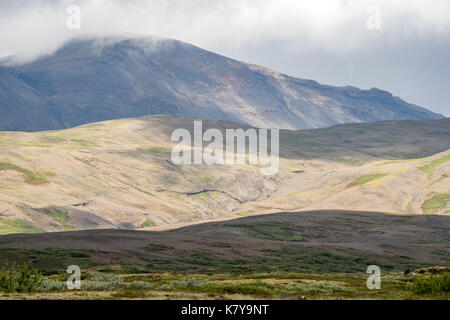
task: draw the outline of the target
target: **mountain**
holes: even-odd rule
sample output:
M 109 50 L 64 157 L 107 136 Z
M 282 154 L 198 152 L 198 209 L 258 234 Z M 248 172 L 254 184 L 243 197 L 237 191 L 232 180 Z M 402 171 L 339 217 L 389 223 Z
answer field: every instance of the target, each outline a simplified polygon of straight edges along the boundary
M 158 114 L 195 118 L 225 120 L 243 123 L 259 127 L 274 127 L 290 129 L 299 129 L 325 127 L 342 123 L 374 122 L 384 120 L 413 120 L 438 119 L 442 116 L 406 102 L 385 91 L 377 89 L 363 90 L 353 87 L 337 87 L 322 85 L 314 81 L 294 78 L 266 68 L 233 60 L 180 41 L 148 37 L 127 39 L 113 38 L 70 41 L 55 53 L 24 65 L 10 66 L 4 60 L 0 69 L 0 131 L 35 131 L 67 128 L 98 121 Z
M 364 124 L 345 124 L 328 128 L 293 131 L 280 130 L 280 168 L 275 176 L 263 176 L 257 166 L 247 164 L 223 165 L 174 165 L 171 161 L 171 152 L 175 143 L 170 140 L 172 131 L 179 128 L 193 129 L 194 120 L 164 116 L 147 116 L 141 118 L 106 121 L 58 131 L 38 132 L 0 132 L 0 234 L 15 233 L 113 228 L 120 229 L 173 228 L 177 226 L 205 221 L 268 213 L 327 209 L 447 215 L 450 211 L 450 120 L 395 121 Z M 209 120 L 203 122 L 203 129 L 214 128 L 239 128 L 243 125 L 225 121 Z

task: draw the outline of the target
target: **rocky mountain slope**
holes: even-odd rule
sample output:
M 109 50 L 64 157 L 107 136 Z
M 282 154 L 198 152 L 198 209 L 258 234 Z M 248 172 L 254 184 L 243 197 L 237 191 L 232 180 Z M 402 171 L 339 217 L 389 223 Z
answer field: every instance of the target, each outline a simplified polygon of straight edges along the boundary
M 296 129 L 325 127 L 341 123 L 372 122 L 383 120 L 437 119 L 442 117 L 423 108 L 408 103 L 380 89 L 363 90 L 353 87 L 337 87 L 322 85 L 314 81 L 294 78 L 262 67 L 233 60 L 179 41 L 153 38 L 138 38 L 128 39 L 110 38 L 72 41 L 54 54 L 25 65 L 17 66 L 7 66 L 8 58 L 0 67 L 0 130 L 15 131 L 35 131 L 66 128 L 98 121 L 157 114 L 208 119 L 227 120 L 244 123 L 259 127 L 272 127 Z
M 193 129 L 193 119 L 162 116 L 149 116 L 141 118 L 116 120 L 91 124 L 64 130 L 32 133 L 18 132 L 0 132 L 0 234 L 11 233 L 95 229 L 104 228 L 141 229 L 168 228 L 205 221 L 284 211 L 295 211 L 315 209 L 334 209 L 404 213 L 449 214 L 450 207 L 450 120 L 380 122 L 371 124 L 349 124 L 323 129 L 292 131 L 280 130 L 280 170 L 276 176 L 262 176 L 258 167 L 251 165 L 173 165 L 169 159 L 174 144 L 169 138 L 175 128 Z M 212 127 L 220 129 L 243 127 L 239 124 L 223 121 L 203 121 L 204 130 Z

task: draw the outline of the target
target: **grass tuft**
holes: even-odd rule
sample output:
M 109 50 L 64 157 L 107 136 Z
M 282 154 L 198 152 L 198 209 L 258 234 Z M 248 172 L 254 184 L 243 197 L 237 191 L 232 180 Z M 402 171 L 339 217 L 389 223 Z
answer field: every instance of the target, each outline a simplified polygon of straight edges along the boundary
M 421 207 L 423 212 L 427 214 L 430 214 L 437 213 L 445 208 L 450 200 L 450 193 L 445 193 L 447 194 L 438 194 L 427 200 L 423 203 Z
M 421 170 L 428 175 L 429 175 L 434 168 L 440 165 L 450 161 L 450 155 L 448 155 L 444 157 L 433 161 L 431 163 L 419 168 Z
M 143 222 L 141 226 L 141 228 L 151 228 L 156 226 L 156 224 L 151 220 L 147 220 Z
M 30 223 L 29 222 L 18 219 L 7 219 L 0 222 L 4 225 L 0 225 L 0 234 L 3 235 L 7 234 L 28 233 L 43 233 L 46 231 L 45 230 L 35 226 Z
M 25 182 L 36 185 L 48 183 L 49 179 L 48 178 L 55 175 L 54 173 L 50 172 L 34 172 L 16 165 L 10 163 L 4 162 L 0 162 L 0 171 L 5 170 L 13 170 L 21 173 L 25 176 L 24 177 Z
M 386 174 L 370 174 L 372 175 L 368 175 L 362 176 L 347 185 L 347 188 L 349 188 L 365 184 L 372 181 L 380 179 L 386 176 Z

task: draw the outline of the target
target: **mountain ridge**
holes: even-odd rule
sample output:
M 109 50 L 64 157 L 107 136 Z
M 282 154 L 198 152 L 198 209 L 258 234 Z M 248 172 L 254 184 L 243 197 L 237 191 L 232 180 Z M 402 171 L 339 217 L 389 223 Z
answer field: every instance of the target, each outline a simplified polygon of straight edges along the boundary
M 355 87 L 337 87 L 320 84 L 313 80 L 298 79 L 263 67 L 234 60 L 177 40 L 148 37 L 134 38 L 108 38 L 71 41 L 53 54 L 20 66 L 0 66 L 0 131 L 36 131 L 68 128 L 87 123 L 155 114 L 162 114 L 180 117 L 226 120 L 243 123 L 258 127 L 276 127 L 288 129 L 301 129 L 325 127 L 341 123 L 364 122 L 373 122 L 385 120 L 415 120 L 438 119 L 444 117 L 417 106 L 406 102 L 381 89 L 360 90 Z

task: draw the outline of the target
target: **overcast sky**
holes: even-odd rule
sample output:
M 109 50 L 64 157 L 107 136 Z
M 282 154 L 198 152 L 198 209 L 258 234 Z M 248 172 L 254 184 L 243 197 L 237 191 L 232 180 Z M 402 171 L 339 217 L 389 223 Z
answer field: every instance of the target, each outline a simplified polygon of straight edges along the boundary
M 450 117 L 450 0 L 384 0 L 376 1 L 352 0 L 133 0 L 0 0 L 0 56 L 15 54 L 20 57 L 20 61 L 28 61 L 42 55 L 51 53 L 68 40 L 74 37 L 89 35 L 140 34 L 176 38 L 233 58 L 262 65 L 296 77 L 313 79 L 325 84 L 352 85 L 365 89 L 376 87 L 387 90 L 409 102 L 417 104 Z M 74 16 L 66 12 L 70 5 L 77 5 L 81 10 L 81 29 L 68 29 L 66 20 Z

